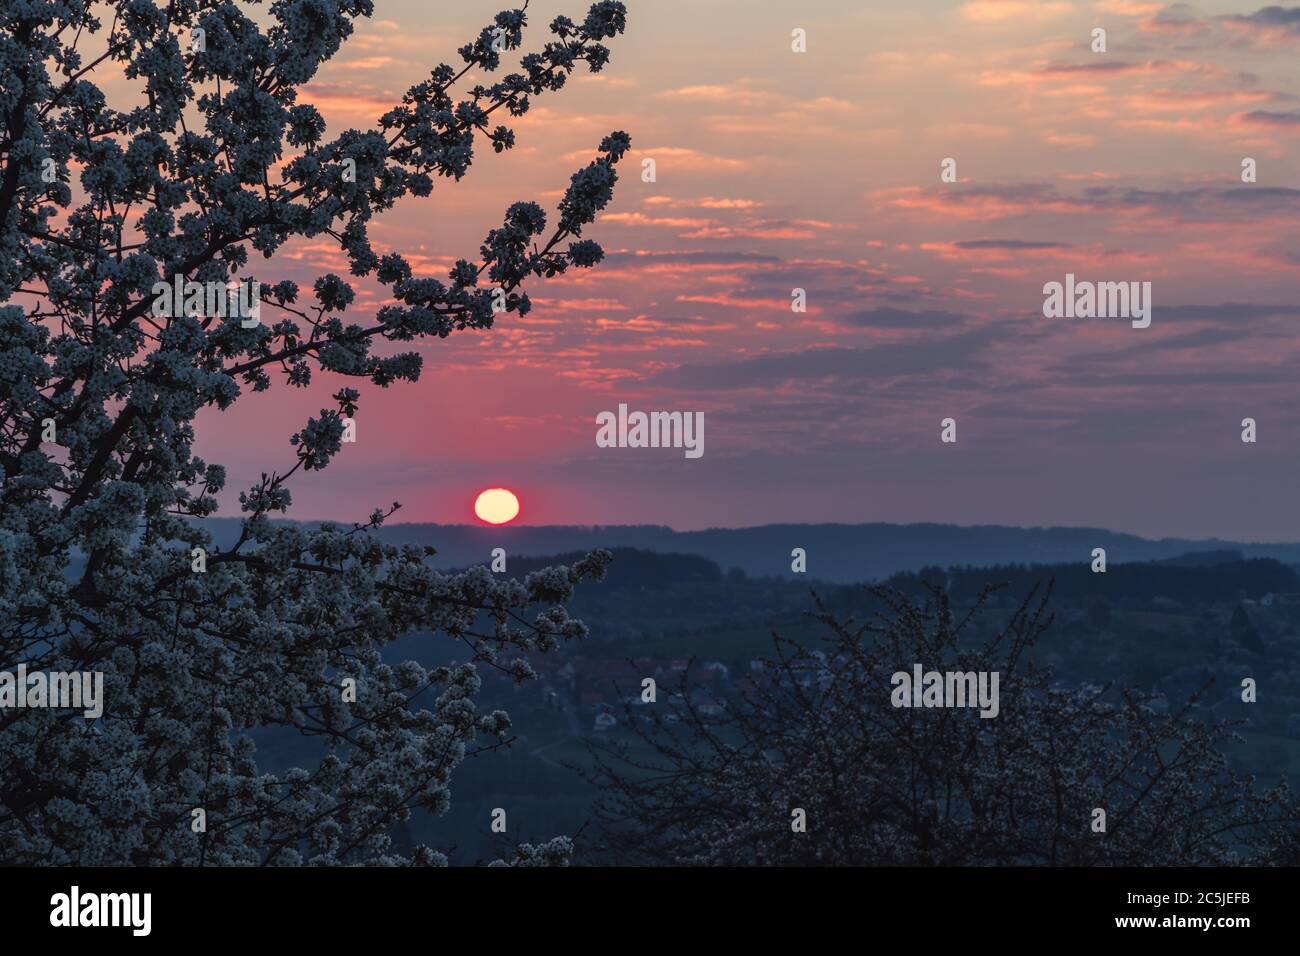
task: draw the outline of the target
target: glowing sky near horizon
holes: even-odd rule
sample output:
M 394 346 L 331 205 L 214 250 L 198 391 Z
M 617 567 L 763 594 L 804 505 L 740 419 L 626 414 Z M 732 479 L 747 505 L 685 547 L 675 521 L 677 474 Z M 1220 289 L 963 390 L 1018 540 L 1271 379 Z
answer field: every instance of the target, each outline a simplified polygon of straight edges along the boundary
M 608 69 L 546 96 L 516 125 L 519 147 L 501 157 L 481 149 L 468 178 L 399 205 L 372 232 L 378 248 L 401 250 L 423 274 L 443 278 L 454 258 L 471 257 L 511 201 L 533 199 L 549 209 L 607 132 L 623 128 L 634 139 L 613 204 L 590 231 L 609 255 L 595 270 L 532 285 L 533 313 L 419 346 L 427 361 L 421 381 L 384 390 L 363 384 L 357 439 L 325 472 L 295 475 L 291 517 L 354 520 L 395 499 L 405 504 L 395 520 L 467 523 L 476 492 L 502 482 L 528 501 L 527 524 L 655 523 L 690 528 L 796 521 L 950 521 L 964 524 L 1095 525 L 1147 535 L 1300 540 L 1294 487 L 1300 470 L 1300 229 L 1300 6 L 1269 14 L 1262 4 L 1033 1 L 753 3 L 714 0 L 631 0 L 628 34 L 614 40 Z M 378 0 L 376 14 L 303 92 L 337 131 L 373 120 L 488 22 L 502 2 Z M 199 418 L 200 454 L 228 465 L 233 493 L 293 459 L 287 439 L 341 384 L 321 375 L 306 393 L 282 386 Z M 1041 286 L 1068 273 L 1099 280 L 1151 280 L 1156 309 L 1150 330 L 1118 322 L 1043 319 Z M 624 402 L 633 408 L 705 412 L 708 453 L 694 461 L 671 449 L 597 449 L 595 416 Z M 294 243 L 278 258 L 278 276 L 302 281 L 348 267 L 328 240 Z M 547 0 L 530 5 L 529 48 L 538 48 L 554 15 L 582 16 L 583 0 Z M 385 304 L 381 288 L 359 282 L 353 320 Z M 939 444 L 939 422 L 950 415 L 960 423 L 957 446 Z M 1241 158 L 1258 160 L 1259 183 L 1240 183 Z M 1108 53 L 1089 52 L 1092 27 L 1108 29 Z M 1240 443 L 1241 419 L 1259 421 L 1259 443 Z M 957 159 L 959 182 L 939 183 L 942 158 Z M 807 289 L 808 313 L 790 313 L 791 288 Z M 808 53 L 790 52 L 792 28 L 807 29 Z M 642 158 L 657 160 L 657 183 L 639 181 Z

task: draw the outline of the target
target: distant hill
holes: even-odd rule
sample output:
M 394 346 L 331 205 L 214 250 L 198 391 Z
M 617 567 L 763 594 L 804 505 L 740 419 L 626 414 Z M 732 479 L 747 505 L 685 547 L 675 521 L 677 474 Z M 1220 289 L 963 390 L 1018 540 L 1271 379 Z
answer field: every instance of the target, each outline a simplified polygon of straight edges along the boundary
M 889 584 L 904 590 L 920 592 L 922 580 L 939 580 L 957 601 L 972 601 L 987 585 L 1006 585 L 1009 593 L 1019 598 L 1040 582 L 1054 581 L 1053 594 L 1059 599 L 1075 602 L 1093 600 L 1146 602 L 1161 598 L 1188 605 L 1261 598 L 1270 592 L 1291 594 L 1300 591 L 1300 578 L 1295 569 L 1270 558 L 1228 559 L 1209 562 L 1197 561 L 1195 553 L 1176 560 L 1141 563 L 1109 563 L 1106 574 L 1093 573 L 1088 562 L 1076 561 L 1064 564 L 1023 565 L 929 569 L 924 574 L 902 573 L 891 578 Z
M 1237 563 L 1245 560 L 1245 556 L 1239 551 L 1233 550 L 1224 550 L 1222 551 L 1205 551 L 1186 554 L 1159 562 L 1168 565 L 1182 567 L 1212 567 L 1220 565 Z
M 391 543 L 430 544 L 439 551 L 434 564 L 450 569 L 489 561 L 492 548 L 503 547 L 511 558 L 538 557 L 607 547 L 701 556 L 717 563 L 723 569 L 740 568 L 751 576 L 795 577 L 790 570 L 792 548 L 804 548 L 808 556 L 808 578 L 845 583 L 876 579 L 929 566 L 985 566 L 1012 564 L 1048 564 L 1089 561 L 1092 548 L 1106 548 L 1108 563 L 1168 561 L 1214 564 L 1235 559 L 1270 558 L 1292 565 L 1300 565 L 1300 544 L 1257 544 L 1208 539 L 1150 539 L 1101 529 L 870 523 L 866 524 L 791 524 L 681 532 L 662 526 L 524 526 L 497 528 L 464 525 L 394 524 L 381 529 L 380 536 Z M 237 535 L 237 518 L 207 519 L 206 523 L 222 546 L 230 545 Z
M 714 562 L 696 555 L 651 552 L 628 548 L 614 548 L 614 560 L 604 580 L 609 587 L 655 589 L 687 584 L 711 585 L 721 582 L 724 576 L 721 568 Z M 523 557 L 507 561 L 506 576 L 522 578 L 532 572 L 557 564 L 572 564 L 586 554 L 586 550 L 543 557 Z

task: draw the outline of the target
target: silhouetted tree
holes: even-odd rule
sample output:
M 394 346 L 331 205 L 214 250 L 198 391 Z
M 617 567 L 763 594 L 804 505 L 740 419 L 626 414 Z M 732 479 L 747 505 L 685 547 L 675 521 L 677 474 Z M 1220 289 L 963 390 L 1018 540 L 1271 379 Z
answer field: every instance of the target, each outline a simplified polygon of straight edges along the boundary
M 1285 785 L 1262 791 L 1229 773 L 1221 747 L 1233 735 L 1226 723 L 1209 727 L 1187 716 L 1192 703 L 1175 713 L 1159 714 L 1140 693 L 1112 688 L 1056 687 L 1049 670 L 1032 663 L 1030 649 L 1049 624 L 1047 591 L 1034 591 L 987 640 L 971 639 L 972 622 L 984 612 L 988 591 L 961 617 L 954 612 L 946 592 L 932 587 L 923 602 L 886 588 L 871 588 L 876 608 L 865 624 L 837 620 L 818 605 L 817 616 L 827 629 L 825 647 L 813 650 L 775 635 L 765 680 L 722 716 L 701 716 L 683 686 L 681 717 L 675 722 L 658 706 L 651 726 L 632 725 L 641 745 L 592 746 L 595 767 L 587 777 L 603 789 L 598 809 L 605 850 L 622 862 L 673 864 L 1147 865 L 1275 862 L 1295 840 L 1300 817 Z M 992 718 L 963 707 L 905 708 L 891 705 L 891 675 L 920 663 L 927 671 L 999 672 L 999 712 Z M 791 819 L 796 808 L 806 813 L 806 832 L 796 832 Z M 1105 810 L 1105 833 L 1093 829 L 1096 809 Z
M 536 97 L 559 89 L 580 64 L 599 72 L 610 54 L 603 41 L 625 31 L 624 4 L 600 0 L 579 23 L 557 16 L 548 42 L 498 82 L 454 92 L 469 73 L 492 74 L 523 41 L 527 8 L 502 12 L 459 52 L 461 65 L 440 64 L 369 128 L 333 135 L 301 89 L 375 8 L 371 0 L 278 0 L 267 5 L 193 0 L 28 0 L 0 5 L 0 448 L 0 665 L 5 670 L 103 672 L 106 709 L 97 721 L 49 707 L 0 710 L 0 862 L 90 864 L 440 862 L 433 850 L 394 851 L 388 834 L 416 806 L 445 810 L 451 772 L 466 755 L 509 739 L 506 714 L 478 712 L 476 667 L 386 666 L 379 649 L 416 628 L 442 632 L 467 645 L 472 660 L 530 678 L 518 651 L 544 650 L 585 631 L 563 608 L 577 581 L 602 574 L 606 553 L 514 580 L 497 580 L 484 569 L 446 576 L 426 566 L 427 548 L 383 546 L 371 533 L 396 507 L 376 510 L 365 523 L 307 531 L 269 521 L 289 508 L 288 477 L 330 464 L 360 397 L 348 387 L 293 437 L 289 468 L 269 471 L 239 498 L 246 518 L 234 547 L 219 551 L 195 518 L 214 513 L 226 472 L 194 456 L 195 415 L 270 388 L 273 377 L 307 388 L 316 369 L 387 385 L 419 377 L 421 353 L 374 348 L 491 327 L 496 314 L 529 311 L 524 280 L 597 264 L 603 250 L 581 234 L 609 201 L 629 139 L 619 131 L 605 138 L 594 161 L 572 176 L 552 228 L 538 204 L 515 202 L 472 258 L 459 260 L 445 279 L 419 275 L 402 254 L 375 252 L 367 234 L 373 219 L 406 197 L 429 197 L 437 180 L 460 181 L 483 141 L 499 152 L 515 145 L 514 132 L 492 118 L 523 115 Z M 355 277 L 377 281 L 393 299 L 364 322 L 344 322 L 355 292 L 341 276 L 321 275 L 308 293 L 268 273 L 274 254 L 295 237 L 337 244 Z M 279 725 L 323 741 L 320 764 L 276 776 L 260 771 L 247 731 Z M 194 282 L 228 306 L 227 282 L 260 284 L 253 315 L 160 299 L 170 285 Z M 137 89 L 133 101 L 112 106 L 96 79 L 116 71 L 115 84 Z M 521 849 L 518 861 L 556 861 L 568 850 L 566 841 Z M 343 680 L 356 681 L 356 701 L 343 699 Z

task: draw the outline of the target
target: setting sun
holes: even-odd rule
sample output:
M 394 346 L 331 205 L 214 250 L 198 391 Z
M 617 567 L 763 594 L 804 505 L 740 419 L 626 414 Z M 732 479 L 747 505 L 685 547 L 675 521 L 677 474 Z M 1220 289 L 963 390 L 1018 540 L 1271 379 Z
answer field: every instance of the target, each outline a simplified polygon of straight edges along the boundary
M 520 508 L 518 499 L 514 493 L 504 488 L 491 488 L 480 493 L 475 501 L 474 510 L 478 518 L 490 524 L 497 525 L 508 523 L 518 515 Z

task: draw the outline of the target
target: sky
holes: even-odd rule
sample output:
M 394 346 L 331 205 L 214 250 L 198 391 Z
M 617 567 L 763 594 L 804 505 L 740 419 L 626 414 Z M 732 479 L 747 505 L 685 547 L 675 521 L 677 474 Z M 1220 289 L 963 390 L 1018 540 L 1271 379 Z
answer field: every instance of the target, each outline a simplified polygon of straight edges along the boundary
M 425 343 L 422 379 L 383 389 L 363 383 L 356 441 L 325 472 L 295 475 L 293 518 L 354 520 L 397 499 L 402 520 L 468 524 L 477 491 L 503 485 L 519 494 L 524 524 L 664 524 L 680 529 L 823 521 L 1096 526 L 1146 535 L 1300 541 L 1300 369 L 1300 227 L 1300 6 L 993 0 L 938 2 L 630 0 L 628 34 L 613 40 L 610 66 L 543 97 L 515 127 L 519 146 L 502 156 L 483 149 L 461 183 L 440 182 L 430 198 L 404 200 L 371 230 L 377 249 L 402 251 L 422 274 L 443 278 L 455 258 L 470 257 L 512 201 L 535 200 L 552 211 L 572 173 L 591 160 L 603 135 L 621 128 L 633 137 L 614 200 L 588 232 L 608 253 L 595 269 L 531 285 L 531 314 L 502 316 L 494 328 Z M 491 20 L 501 1 L 376 0 L 376 13 L 302 92 L 337 131 L 366 127 Z M 320 375 L 308 391 L 277 387 L 199 419 L 199 453 L 228 467 L 232 491 L 293 460 L 288 440 L 342 383 Z M 1045 318 L 1043 285 L 1070 275 L 1097 282 L 1151 282 L 1152 324 L 1137 329 L 1125 318 Z M 690 460 L 678 449 L 596 447 L 596 415 L 618 409 L 704 413 L 704 455 Z M 348 273 L 343 255 L 324 240 L 295 242 L 276 258 L 277 279 Z M 533 0 L 526 48 L 539 49 L 554 15 L 583 16 L 582 0 Z M 362 282 L 347 318 L 360 321 L 385 303 L 382 288 Z M 1245 417 L 1257 420 L 1258 442 L 1240 440 Z M 956 420 L 956 443 L 941 442 L 943 419 Z M 806 290 L 807 312 L 791 311 L 793 289 Z M 1242 182 L 1244 158 L 1255 160 L 1257 182 Z M 940 180 L 943 160 L 955 159 L 955 183 Z M 806 31 L 806 53 L 791 50 L 793 30 Z M 1091 50 L 1096 27 L 1106 30 L 1106 53 Z M 655 182 L 641 179 L 644 159 L 655 160 Z

